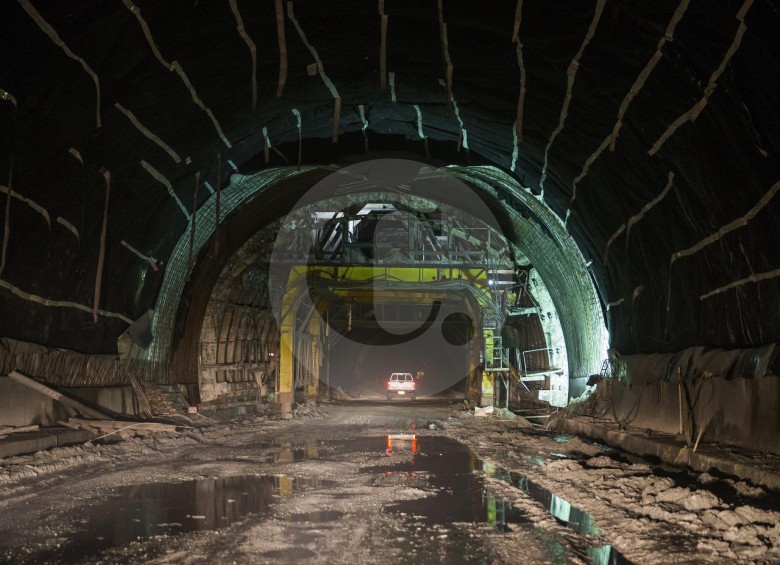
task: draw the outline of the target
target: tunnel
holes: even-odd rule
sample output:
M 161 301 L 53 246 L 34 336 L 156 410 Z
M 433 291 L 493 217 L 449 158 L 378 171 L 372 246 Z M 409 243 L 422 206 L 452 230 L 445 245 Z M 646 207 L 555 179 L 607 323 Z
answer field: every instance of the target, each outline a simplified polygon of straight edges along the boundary
M 631 0 L 521 0 L 485 4 L 456 0 L 355 2 L 208 0 L 45 3 L 8 1 L 0 28 L 0 410 L 0 488 L 5 459 L 108 436 L 109 442 L 153 425 L 192 428 L 208 418 L 270 418 L 287 426 L 326 406 L 402 419 L 408 410 L 455 408 L 476 418 L 520 418 L 540 434 L 569 434 L 696 473 L 716 472 L 768 489 L 780 489 L 780 356 L 780 304 L 777 193 L 780 189 L 780 108 L 774 85 L 780 69 L 776 37 L 780 16 L 777 0 L 731 0 L 713 5 L 697 0 L 664 0 L 647 5 Z M 410 375 L 414 387 L 400 396 L 389 394 L 392 374 Z

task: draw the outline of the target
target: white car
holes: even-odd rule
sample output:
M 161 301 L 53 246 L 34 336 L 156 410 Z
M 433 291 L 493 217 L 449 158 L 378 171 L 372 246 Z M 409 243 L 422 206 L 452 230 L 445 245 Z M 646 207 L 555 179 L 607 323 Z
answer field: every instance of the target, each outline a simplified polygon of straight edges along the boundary
M 409 396 L 411 400 L 416 400 L 416 384 L 414 378 L 411 373 L 393 373 L 387 383 L 387 400 L 391 399 L 393 395 L 400 396 Z

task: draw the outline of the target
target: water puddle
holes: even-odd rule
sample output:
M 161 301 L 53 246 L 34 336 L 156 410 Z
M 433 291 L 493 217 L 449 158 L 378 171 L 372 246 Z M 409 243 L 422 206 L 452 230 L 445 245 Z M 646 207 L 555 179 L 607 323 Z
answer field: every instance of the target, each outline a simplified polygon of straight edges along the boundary
M 285 448 L 268 455 L 265 460 L 268 463 L 273 463 L 277 464 L 286 463 L 295 463 L 311 459 L 315 459 L 319 457 L 318 451 L 316 449 L 302 448 Z
M 289 517 L 289 520 L 295 522 L 322 522 L 335 521 L 344 516 L 344 512 L 336 511 L 313 511 L 311 512 L 294 514 Z
M 483 471 L 485 475 L 499 478 L 522 490 L 539 503 L 560 522 L 576 532 L 598 536 L 599 532 L 590 515 L 521 475 L 496 468 L 482 461 L 465 445 L 447 438 L 422 436 L 415 439 L 413 444 L 406 440 L 406 459 L 384 466 L 363 468 L 364 472 L 423 474 L 427 476 L 427 487 L 438 491 L 433 496 L 395 504 L 390 509 L 406 516 L 414 516 L 417 521 L 427 526 L 448 525 L 454 522 L 489 523 L 498 531 L 507 532 L 511 525 L 532 530 L 546 548 L 552 560 L 565 560 L 565 550 L 552 533 L 535 530 L 523 509 L 502 498 L 487 494 L 483 478 L 473 471 Z M 608 544 L 587 549 L 587 556 L 598 565 L 614 565 L 630 563 Z M 389 448 L 401 443 L 388 438 L 386 455 L 391 458 L 397 453 Z M 481 562 L 480 558 L 472 562 Z
M 313 459 L 359 457 L 368 463 L 360 470 L 390 484 L 420 488 L 433 493 L 427 497 L 388 505 L 385 509 L 399 516 L 410 534 L 395 541 L 409 563 L 434 562 L 454 562 L 468 564 L 490 563 L 492 559 L 480 538 L 483 534 L 478 525 L 487 525 L 497 532 L 521 531 L 542 548 L 549 563 L 568 562 L 574 551 L 578 557 L 589 558 L 598 565 L 615 565 L 629 562 L 608 545 L 574 547 L 555 533 L 536 527 L 523 507 L 488 492 L 483 474 L 503 480 L 528 494 L 561 523 L 578 533 L 599 536 L 591 516 L 522 475 L 492 466 L 480 460 L 466 445 L 449 438 L 406 433 L 305 443 L 302 447 L 268 443 L 271 453 L 259 454 L 261 460 L 276 463 L 292 463 Z M 311 489 L 335 487 L 333 482 L 282 475 L 246 475 L 179 482 L 133 485 L 115 489 L 103 500 L 92 506 L 81 508 L 70 517 L 77 530 L 62 540 L 61 547 L 35 556 L 41 561 L 80 561 L 137 540 L 224 528 L 250 515 L 269 516 L 274 499 Z M 318 523 L 338 521 L 346 513 L 327 509 L 292 514 L 282 518 L 295 523 Z M 310 557 L 309 550 L 298 547 L 264 554 L 267 558 L 296 561 Z M 475 528 L 453 528 L 453 523 L 473 524 Z M 334 499 L 347 496 L 334 491 Z
M 600 532 L 595 525 L 591 515 L 572 505 L 564 499 L 554 494 L 547 489 L 535 483 L 523 475 L 515 472 L 510 472 L 500 468 L 496 468 L 487 463 L 483 463 L 482 468 L 486 475 L 500 479 L 520 489 L 545 507 L 550 514 L 560 522 L 576 532 L 598 536 Z M 588 555 L 596 565 L 614 565 L 630 563 L 626 558 L 609 545 L 604 545 L 588 549 Z
M 283 444 L 272 441 L 266 441 L 254 443 L 242 448 L 250 453 L 246 455 L 234 455 L 235 459 L 251 462 L 260 461 L 264 463 L 282 464 L 289 463 L 296 463 L 307 460 L 318 459 L 321 457 L 321 448 L 326 442 L 317 443 L 314 439 L 301 446 L 295 446 Z M 258 451 L 263 452 L 258 455 Z
M 328 485 L 322 480 L 279 475 L 275 476 L 248 475 L 194 480 L 177 483 L 157 483 L 134 485 L 114 489 L 107 499 L 97 504 L 83 508 L 73 520 L 79 527 L 76 533 L 69 535 L 64 545 L 56 551 L 56 558 L 67 562 L 79 560 L 112 547 L 120 546 L 137 539 L 179 534 L 185 532 L 214 530 L 231 525 L 251 514 L 267 514 L 274 498 Z
M 276 560 L 281 563 L 297 563 L 305 559 L 316 557 L 316 553 L 306 548 L 298 547 L 294 547 L 286 549 L 269 551 L 261 554 L 264 557 Z

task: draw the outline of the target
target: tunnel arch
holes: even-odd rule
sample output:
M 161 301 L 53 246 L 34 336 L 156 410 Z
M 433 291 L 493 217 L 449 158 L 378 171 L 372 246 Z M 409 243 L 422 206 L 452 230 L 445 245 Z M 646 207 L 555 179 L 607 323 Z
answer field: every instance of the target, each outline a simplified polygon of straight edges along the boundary
M 257 231 L 284 215 L 310 186 L 340 168 L 332 167 L 285 167 L 270 169 L 251 175 L 233 175 L 229 185 L 221 191 L 225 211 L 218 227 L 215 223 L 216 194 L 201 206 L 195 218 L 197 227 L 192 256 L 199 258 L 190 274 L 190 230 L 186 230 L 175 246 L 157 302 L 153 324 L 154 341 L 146 353 L 151 371 L 156 379 L 185 384 L 197 384 L 198 350 L 194 345 L 199 338 L 207 303 L 218 277 L 228 258 Z M 602 307 L 584 257 L 558 217 L 542 201 L 520 185 L 513 177 L 492 166 L 451 166 L 441 169 L 466 183 L 494 211 L 505 237 L 531 260 L 548 287 L 561 322 L 568 353 L 570 396 L 579 396 L 585 389 L 585 378 L 598 371 L 608 345 Z
M 568 234 L 562 221 L 544 202 L 530 191 L 522 188 L 514 178 L 494 166 L 450 167 L 453 174 L 490 194 L 506 213 L 515 237 L 523 242 L 522 250 L 535 266 L 547 286 L 561 322 L 568 354 L 571 397 L 580 396 L 585 390 L 585 382 L 590 375 L 598 373 L 609 344 L 602 303 L 597 293 L 595 278 L 589 270 L 589 265 L 573 238 Z
M 252 176 L 234 175 L 228 187 L 220 191 L 222 212 L 220 224 L 216 225 L 216 193 L 201 206 L 195 216 L 197 229 L 193 242 L 192 256 L 199 258 L 189 273 L 191 230 L 185 230 L 174 247 L 156 303 L 152 324 L 153 341 L 143 354 L 148 363 L 148 379 L 194 385 L 197 366 L 196 350 L 188 347 L 199 335 L 208 297 L 226 261 L 246 240 L 263 227 L 284 214 L 311 184 L 332 171 L 323 167 L 310 166 L 298 168 L 288 167 L 263 171 Z M 277 188 L 263 200 L 256 198 L 269 187 Z
M 269 2 L 52 2 L 22 0 L 6 3 L 1 29 L 0 138 L 0 386 L 13 385 L 3 374 L 16 368 L 53 387 L 128 387 L 134 374 L 151 387 L 193 379 L 197 337 L 211 289 L 232 249 L 320 176 L 376 151 L 413 153 L 460 166 L 516 241 L 525 241 L 550 287 L 568 348 L 573 397 L 588 374 L 599 370 L 609 332 L 610 361 L 590 402 L 558 421 L 572 432 L 580 422 L 630 425 L 640 433 L 680 436 L 778 453 L 780 429 L 780 265 L 776 239 L 780 229 L 780 100 L 767 77 L 780 75 L 780 0 L 716 2 L 608 0 L 487 2 L 379 2 Z M 259 172 L 278 189 L 240 195 L 225 223 L 214 222 L 214 193 L 232 173 Z M 529 347 L 552 341 L 537 317 L 513 336 Z M 680 413 L 684 389 L 704 391 L 684 427 Z M 33 410 L 19 424 L 58 423 Z M 156 339 L 147 353 L 147 321 L 153 308 Z M 23 395 L 3 387 L 0 400 L 20 405 Z M 197 221 L 192 259 L 189 247 L 191 213 Z M 564 260 L 532 242 L 546 239 Z M 520 182 L 503 182 L 500 171 Z

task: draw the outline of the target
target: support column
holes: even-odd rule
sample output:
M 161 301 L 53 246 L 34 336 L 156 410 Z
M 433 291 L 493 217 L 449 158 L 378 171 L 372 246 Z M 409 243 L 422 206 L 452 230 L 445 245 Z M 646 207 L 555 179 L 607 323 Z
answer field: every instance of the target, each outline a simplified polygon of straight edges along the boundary
M 277 400 L 279 404 L 282 418 L 287 419 L 292 418 L 293 387 L 293 368 L 294 358 L 293 349 L 294 345 L 295 315 L 294 308 L 295 302 L 295 292 L 288 290 L 283 299 L 281 317 L 279 357 L 279 387 L 277 393 Z
M 480 405 L 481 387 L 480 353 L 482 348 L 482 341 L 476 334 L 470 341 L 467 364 L 468 369 L 467 386 L 467 399 L 470 405 L 475 406 Z
M 308 367 L 312 379 L 311 384 L 307 385 L 305 393 L 307 397 L 316 398 L 319 392 L 320 372 L 320 362 L 321 360 L 319 335 L 320 337 L 320 320 L 319 316 L 312 316 L 308 330 L 311 337 L 310 366 Z
M 494 330 L 490 329 L 483 329 L 484 343 L 484 360 L 482 374 L 481 391 L 480 406 L 490 406 L 494 404 L 494 372 L 485 370 L 492 365 L 493 359 L 494 335 Z

